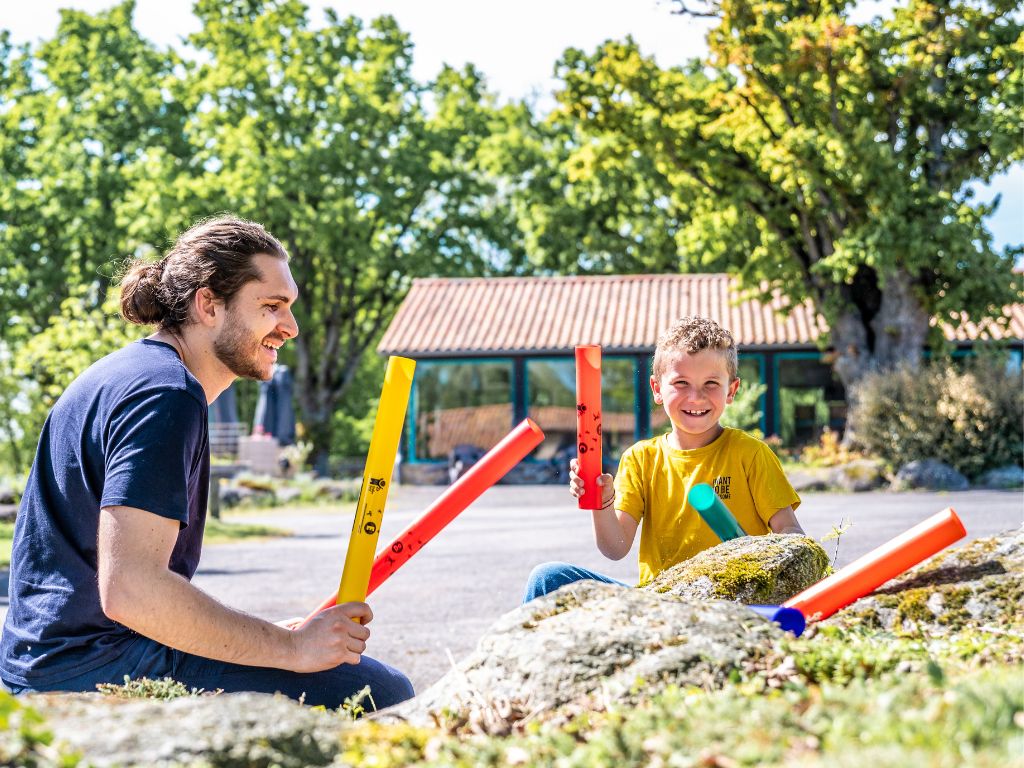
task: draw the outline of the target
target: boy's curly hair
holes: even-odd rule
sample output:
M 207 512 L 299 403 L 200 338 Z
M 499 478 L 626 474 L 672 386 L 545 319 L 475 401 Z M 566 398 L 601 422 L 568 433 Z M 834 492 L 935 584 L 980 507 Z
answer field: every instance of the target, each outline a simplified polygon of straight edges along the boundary
M 730 381 L 738 377 L 738 352 L 732 335 L 713 320 L 697 316 L 687 316 L 679 319 L 659 335 L 656 346 L 653 364 L 653 375 L 658 378 L 664 373 L 669 357 L 678 352 L 693 354 L 708 349 L 718 350 L 724 355 Z

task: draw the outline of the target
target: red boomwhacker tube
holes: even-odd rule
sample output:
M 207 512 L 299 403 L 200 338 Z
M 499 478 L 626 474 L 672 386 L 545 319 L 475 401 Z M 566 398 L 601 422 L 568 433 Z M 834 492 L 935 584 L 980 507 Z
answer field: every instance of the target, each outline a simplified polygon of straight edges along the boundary
M 923 561 L 965 536 L 967 531 L 951 506 L 943 510 L 879 547 L 864 555 L 832 575 L 803 591 L 784 603 L 784 607 L 798 608 L 810 622 L 822 620 L 871 592 L 884 583 Z
M 542 430 L 528 417 L 507 435 L 443 493 L 418 519 L 411 524 L 380 552 L 374 559 L 367 591 L 368 596 L 486 490 L 492 486 L 542 442 L 544 435 Z M 321 611 L 336 605 L 337 593 L 324 600 L 297 628 L 304 626 Z
M 601 347 L 596 345 L 575 346 L 577 421 L 578 473 L 584 484 L 584 490 L 578 501 L 578 509 L 596 510 L 601 508 L 601 490 L 596 481 L 602 469 Z

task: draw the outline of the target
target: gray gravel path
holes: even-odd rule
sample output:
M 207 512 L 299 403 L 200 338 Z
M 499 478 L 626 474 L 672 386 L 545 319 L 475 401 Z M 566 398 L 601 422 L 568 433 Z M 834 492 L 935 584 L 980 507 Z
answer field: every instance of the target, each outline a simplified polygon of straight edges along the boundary
M 369 598 L 375 614 L 368 653 L 405 671 L 420 691 L 450 668 L 449 653 L 456 660 L 468 654 L 493 620 L 519 603 L 526 578 L 534 565 L 549 560 L 566 560 L 632 583 L 636 577 L 636 548 L 620 562 L 608 561 L 595 550 L 588 514 L 574 508 L 562 486 L 501 486 L 493 487 Z M 206 549 L 196 583 L 230 604 L 272 620 L 304 614 L 337 588 L 352 518 L 352 505 L 341 511 L 325 510 L 310 514 L 259 513 L 243 519 L 290 528 L 296 536 L 255 544 L 230 544 Z M 853 523 L 840 542 L 837 564 L 842 566 L 945 507 L 952 506 L 962 518 L 971 538 L 985 536 L 1023 524 L 1024 496 L 1021 492 L 970 491 L 944 494 L 926 493 L 806 494 L 798 515 L 808 534 L 820 539 L 844 518 Z M 392 491 L 379 544 L 383 546 L 415 519 L 443 490 L 436 487 L 400 487 Z M 832 555 L 835 541 L 825 545 Z

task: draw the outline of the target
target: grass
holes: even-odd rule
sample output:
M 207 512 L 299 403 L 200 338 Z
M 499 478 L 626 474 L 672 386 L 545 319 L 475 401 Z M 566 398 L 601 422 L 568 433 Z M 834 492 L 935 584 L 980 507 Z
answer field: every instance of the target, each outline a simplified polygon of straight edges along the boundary
M 223 520 L 216 520 L 211 518 L 207 520 L 204 538 L 204 545 L 215 545 L 245 541 L 258 541 L 293 535 L 290 531 L 275 527 L 248 523 L 230 522 Z M 11 551 L 14 529 L 14 523 L 0 523 L 0 568 L 8 568 L 10 564 Z
M 5 523 L 0 523 L 0 568 L 5 568 L 9 567 L 10 562 L 12 542 L 14 533 L 14 523 Z
M 291 531 L 270 526 L 250 523 L 230 522 L 220 519 L 207 518 L 204 539 L 204 545 L 215 545 L 245 541 L 252 542 L 292 535 Z
M 978 670 L 952 682 L 938 675 L 886 676 L 880 680 L 856 680 L 846 685 L 790 683 L 773 690 L 751 681 L 711 692 L 698 689 L 670 689 L 637 707 L 611 709 L 600 713 L 581 713 L 559 723 L 529 724 L 520 734 L 496 738 L 444 735 L 432 729 L 371 725 L 345 731 L 343 758 L 349 765 L 385 768 L 409 765 L 465 767 L 498 766 L 575 767 L 613 765 L 619 768 L 650 766 L 770 766 L 808 765 L 838 767 L 923 765 L 954 768 L 964 765 L 1000 767 L 1013 764 L 1024 745 L 1020 714 L 1024 680 L 1015 667 Z

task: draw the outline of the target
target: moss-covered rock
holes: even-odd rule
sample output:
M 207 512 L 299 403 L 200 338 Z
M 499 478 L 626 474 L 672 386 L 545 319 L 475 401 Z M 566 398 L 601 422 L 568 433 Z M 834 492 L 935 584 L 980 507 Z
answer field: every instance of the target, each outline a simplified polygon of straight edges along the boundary
M 825 623 L 845 627 L 859 626 L 886 630 L 912 636 L 942 635 L 971 628 L 996 633 L 1022 633 L 1024 626 L 1024 528 L 1020 528 L 997 536 L 972 541 L 962 547 L 950 550 L 921 565 L 838 613 Z
M 301 705 L 284 697 L 259 694 L 227 694 L 157 700 L 86 694 L 37 694 L 24 699 L 44 717 L 57 747 L 84 755 L 91 766 L 161 766 L 198 765 L 239 768 L 323 766 L 331 764 L 341 748 L 340 733 L 347 721 L 341 716 Z
M 669 686 L 697 686 L 709 689 L 721 687 L 746 659 L 759 655 L 783 634 L 779 628 L 739 604 L 717 601 L 684 601 L 678 597 L 589 581 L 569 585 L 506 614 L 493 625 L 472 654 L 427 691 L 392 712 L 412 723 L 437 722 L 463 724 L 487 733 L 507 732 L 520 722 L 569 706 L 579 709 L 604 708 L 610 700 L 621 704 L 644 701 Z
M 790 534 L 784 535 L 771 534 L 766 536 L 748 536 L 722 543 L 666 570 L 641 588 L 648 591 L 692 599 L 717 599 L 732 600 L 747 604 L 779 604 L 822 579 L 828 572 L 829 562 L 827 554 L 817 542 L 806 536 Z

